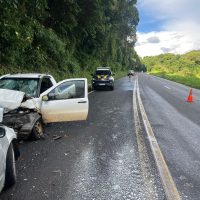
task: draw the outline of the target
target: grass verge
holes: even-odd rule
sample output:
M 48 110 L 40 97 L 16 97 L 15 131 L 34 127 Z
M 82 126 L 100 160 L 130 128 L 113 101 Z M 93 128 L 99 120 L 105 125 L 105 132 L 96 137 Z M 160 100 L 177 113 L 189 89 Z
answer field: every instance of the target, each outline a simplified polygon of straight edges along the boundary
M 184 75 L 186 76 L 175 74 L 168 74 L 164 72 L 153 72 L 149 73 L 149 74 L 157 76 L 163 78 L 179 83 L 195 88 L 200 89 L 200 78 L 197 77 L 193 75 L 188 76 Z

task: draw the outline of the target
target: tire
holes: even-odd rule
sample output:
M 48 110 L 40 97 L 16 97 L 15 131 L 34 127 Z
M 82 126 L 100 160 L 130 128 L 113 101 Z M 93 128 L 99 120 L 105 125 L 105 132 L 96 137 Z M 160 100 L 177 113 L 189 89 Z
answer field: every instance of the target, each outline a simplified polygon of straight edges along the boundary
M 14 140 L 12 141 L 15 158 L 15 161 L 18 160 L 19 156 L 20 158 L 20 153 L 18 141 L 16 140 Z
M 113 91 L 114 89 L 114 85 L 109 88 Z
M 15 184 L 16 182 L 16 173 L 15 158 L 14 151 L 12 143 L 11 143 L 9 147 L 7 152 L 6 163 L 6 168 L 5 183 L 5 188 L 7 188 Z
M 37 120 L 34 125 L 32 131 L 30 135 L 30 139 L 35 141 L 40 139 L 43 135 L 44 134 L 44 130 L 42 120 L 41 118 Z

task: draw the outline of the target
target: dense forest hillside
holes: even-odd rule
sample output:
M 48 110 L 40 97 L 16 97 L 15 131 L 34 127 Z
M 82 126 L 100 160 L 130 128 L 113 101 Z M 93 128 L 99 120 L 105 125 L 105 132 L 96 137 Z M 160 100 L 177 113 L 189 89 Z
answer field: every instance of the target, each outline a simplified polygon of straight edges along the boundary
M 180 82 L 193 87 L 200 88 L 200 51 L 192 51 L 182 55 L 168 54 L 164 54 L 156 56 L 150 56 L 144 57 L 142 61 L 143 63 L 147 68 L 148 72 L 157 75 L 173 80 Z
M 32 72 L 46 72 L 53 73 L 59 79 L 71 76 L 81 76 L 86 75 L 93 71 L 96 67 L 104 65 L 111 66 L 114 71 L 125 71 L 136 66 L 140 68 L 140 61 L 133 47 L 136 41 L 136 27 L 139 20 L 137 8 L 135 6 L 137 0 L 30 0 L 0 0 L 0 70 L 0 74 L 11 72 L 27 71 Z

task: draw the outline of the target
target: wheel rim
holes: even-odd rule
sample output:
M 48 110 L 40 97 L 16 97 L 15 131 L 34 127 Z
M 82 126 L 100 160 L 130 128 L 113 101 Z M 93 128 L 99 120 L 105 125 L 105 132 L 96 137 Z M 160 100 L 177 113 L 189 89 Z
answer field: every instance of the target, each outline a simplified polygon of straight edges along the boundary
M 43 135 L 43 128 L 41 122 L 37 121 L 39 122 L 36 122 L 35 127 L 36 132 L 39 137 Z

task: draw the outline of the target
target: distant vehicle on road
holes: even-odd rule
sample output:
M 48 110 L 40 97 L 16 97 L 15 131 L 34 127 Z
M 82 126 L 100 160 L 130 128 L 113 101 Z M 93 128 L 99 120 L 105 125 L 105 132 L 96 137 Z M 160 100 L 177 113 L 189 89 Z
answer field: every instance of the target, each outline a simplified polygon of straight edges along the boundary
M 19 152 L 17 144 L 16 135 L 13 129 L 7 127 L 1 124 L 3 115 L 3 110 L 4 109 L 0 108 L 0 153 L 0 193 L 4 187 L 4 186 L 7 187 L 12 186 L 16 181 L 16 174 L 15 161 L 19 156 Z
M 14 128 L 18 133 L 18 137 L 25 139 L 30 138 L 34 140 L 40 139 L 43 135 L 44 131 L 44 123 L 60 122 L 67 121 L 85 120 L 87 118 L 89 105 L 88 100 L 88 86 L 87 79 L 83 78 L 75 79 L 67 79 L 60 82 L 56 83 L 55 79 L 50 75 L 46 74 L 18 74 L 14 75 L 7 75 L 0 78 L 0 106 L 4 108 L 4 119 L 3 123 L 8 126 Z
M 110 90 L 114 90 L 114 77 L 113 77 L 114 75 L 109 67 L 100 67 L 98 68 L 97 68 L 94 74 L 91 74 L 93 78 L 92 79 L 92 86 L 94 90 L 98 89 L 99 88 L 104 88 L 106 87 L 112 89 Z

